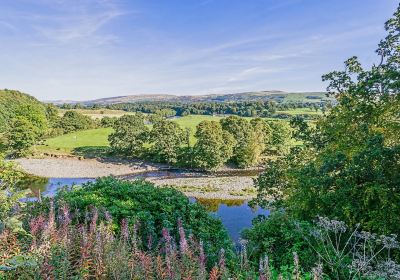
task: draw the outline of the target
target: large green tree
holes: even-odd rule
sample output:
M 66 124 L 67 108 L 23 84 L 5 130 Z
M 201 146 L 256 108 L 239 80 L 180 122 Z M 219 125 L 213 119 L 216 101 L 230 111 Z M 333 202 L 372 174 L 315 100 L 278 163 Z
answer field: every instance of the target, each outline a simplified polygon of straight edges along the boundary
M 67 111 L 60 120 L 58 124 L 58 127 L 62 129 L 65 133 L 69 133 L 75 131 L 88 129 L 95 128 L 96 124 L 94 120 L 93 120 L 88 116 L 86 116 L 76 111 Z
M 181 146 L 187 142 L 186 137 L 188 136 L 183 129 L 175 122 L 170 121 L 166 120 L 162 120 L 155 123 L 154 124 L 150 134 L 150 141 L 152 144 L 150 151 L 152 158 L 159 162 L 163 162 L 171 164 L 176 164 L 178 160 L 179 151 Z
M 264 130 L 265 127 L 258 122 L 253 122 L 253 126 L 250 122 L 243 118 L 235 116 L 230 116 L 226 118 L 220 120 L 222 128 L 233 136 L 236 141 L 236 146 L 235 144 L 232 160 L 237 166 L 242 168 L 255 165 L 260 162 L 261 156 L 263 152 L 265 147 L 264 143 L 264 139 L 265 135 Z
M 385 25 L 388 34 L 379 44 L 377 52 L 380 61 L 369 69 L 364 69 L 355 56 L 345 62 L 345 70 L 332 72 L 323 76 L 323 80 L 329 82 L 328 90 L 330 95 L 334 95 L 337 101 L 331 110 L 313 126 L 299 119 L 292 120 L 294 135 L 305 144 L 295 149 L 285 158 L 269 164 L 265 173 L 258 178 L 259 202 L 265 202 L 273 196 L 275 206 L 283 206 L 295 217 L 308 220 L 318 215 L 322 215 L 341 220 L 352 226 L 360 222 L 362 228 L 384 234 L 400 232 L 400 187 L 400 106 L 400 6 L 393 17 Z
M 196 167 L 207 169 L 214 169 L 219 167 L 226 163 L 233 154 L 233 149 L 235 144 L 235 140 L 232 135 L 222 129 L 221 125 L 217 122 L 213 121 L 202 121 L 197 127 L 195 135 L 197 139 L 197 141 L 193 148 L 194 156 L 194 162 Z
M 8 129 L 5 135 L 6 141 L 6 145 L 9 152 L 12 156 L 21 156 L 25 155 L 29 148 L 35 144 L 38 140 L 42 133 L 42 131 L 30 121 L 24 117 L 17 117 L 12 119 Z
M 149 130 L 145 123 L 145 119 L 143 114 L 137 114 L 133 115 L 124 115 L 114 122 L 113 126 L 114 132 L 110 134 L 109 139 L 110 145 L 114 151 L 124 154 L 128 156 L 133 156 L 135 157 L 142 156 L 145 150 L 144 144 L 146 143 L 149 137 Z

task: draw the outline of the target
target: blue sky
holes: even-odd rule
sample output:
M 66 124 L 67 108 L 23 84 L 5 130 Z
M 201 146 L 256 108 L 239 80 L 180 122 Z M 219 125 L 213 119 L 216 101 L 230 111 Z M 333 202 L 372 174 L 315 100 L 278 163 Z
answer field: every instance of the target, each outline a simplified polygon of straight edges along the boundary
M 141 0 L 0 0 L 0 88 L 18 89 L 43 100 L 67 99 L 82 100 L 118 95 L 167 93 L 172 94 L 193 94 L 239 92 L 257 90 L 315 91 L 324 90 L 326 86 L 321 80 L 321 75 L 335 69 L 341 69 L 343 60 L 356 54 L 366 66 L 376 61 L 374 51 L 380 39 L 385 35 L 383 24 L 393 13 L 398 4 L 396 0 Z

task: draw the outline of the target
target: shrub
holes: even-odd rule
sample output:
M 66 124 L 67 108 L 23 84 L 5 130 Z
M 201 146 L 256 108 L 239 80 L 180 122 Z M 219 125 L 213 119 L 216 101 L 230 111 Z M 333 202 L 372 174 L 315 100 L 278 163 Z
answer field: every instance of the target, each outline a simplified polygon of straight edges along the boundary
M 310 269 L 313 267 L 317 260 L 315 253 L 310 247 L 302 235 L 297 229 L 298 226 L 295 220 L 291 219 L 288 215 L 282 212 L 275 212 L 267 217 L 260 217 L 254 220 L 252 228 L 244 230 L 241 236 L 248 241 L 249 260 L 256 264 L 262 258 L 267 255 L 274 260 L 274 266 L 279 267 L 290 266 L 293 262 L 293 252 L 297 252 L 303 268 Z M 302 226 L 306 227 L 307 223 L 303 223 Z
M 81 214 L 76 216 L 78 222 L 83 222 L 85 218 L 84 213 L 88 207 L 93 206 L 106 209 L 113 217 L 118 225 L 124 217 L 131 223 L 140 223 L 139 235 L 146 245 L 150 237 L 155 244 L 162 238 L 161 233 L 164 228 L 168 229 L 176 239 L 179 235 L 179 231 L 176 225 L 178 220 L 182 222 L 188 234 L 193 235 L 197 240 L 201 240 L 204 244 L 204 248 L 209 258 L 210 263 L 216 261 L 220 249 L 223 248 L 226 252 L 228 258 L 232 257 L 232 245 L 227 232 L 220 221 L 210 216 L 202 205 L 195 203 L 191 203 L 187 197 L 182 193 L 176 190 L 169 188 L 157 188 L 152 183 L 140 180 L 132 182 L 122 181 L 110 177 L 99 179 L 93 183 L 84 184 L 84 187 L 62 192 L 57 195 L 57 200 L 62 200 L 69 204 L 72 209 L 78 209 Z

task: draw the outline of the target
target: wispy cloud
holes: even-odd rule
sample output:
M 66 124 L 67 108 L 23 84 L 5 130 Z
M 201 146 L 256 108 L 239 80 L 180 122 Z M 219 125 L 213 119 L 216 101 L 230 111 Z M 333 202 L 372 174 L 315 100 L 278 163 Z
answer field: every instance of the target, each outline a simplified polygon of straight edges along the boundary
M 3 28 L 9 31 L 15 31 L 18 29 L 15 26 L 8 22 L 4 21 L 0 21 L 0 31 Z
M 125 11 L 112 1 L 102 0 L 94 0 L 70 1 L 60 0 L 56 1 L 38 0 L 33 11 L 18 11 L 10 12 L 8 17 L 4 16 L 6 21 L 0 21 L 0 27 L 2 22 L 9 28 L 14 27 L 10 22 L 17 20 L 24 23 L 26 28 L 31 28 L 32 36 L 36 36 L 40 42 L 33 42 L 33 45 L 42 45 L 54 43 L 64 44 L 73 43 L 88 43 L 98 45 L 116 42 L 119 37 L 113 33 L 108 33 L 102 30 L 108 24 L 119 17 L 134 12 L 130 11 Z

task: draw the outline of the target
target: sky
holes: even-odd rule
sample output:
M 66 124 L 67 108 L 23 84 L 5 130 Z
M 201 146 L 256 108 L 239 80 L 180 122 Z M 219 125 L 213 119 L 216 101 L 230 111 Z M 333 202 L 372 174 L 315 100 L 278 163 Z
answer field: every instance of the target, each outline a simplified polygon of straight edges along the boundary
M 261 90 L 308 91 L 324 91 L 327 85 L 320 80 L 322 74 L 343 68 L 343 61 L 356 54 L 366 67 L 377 61 L 374 51 L 380 39 L 385 36 L 384 23 L 394 12 L 398 5 L 398 0 L 143 0 L 0 0 L 0 88 L 16 89 L 32 95 L 41 100 L 83 100 L 133 94 L 166 94 L 189 95 L 215 93 L 231 93 Z

